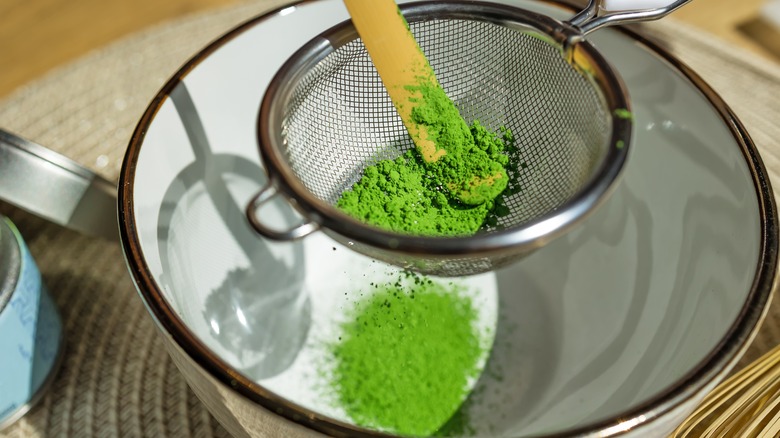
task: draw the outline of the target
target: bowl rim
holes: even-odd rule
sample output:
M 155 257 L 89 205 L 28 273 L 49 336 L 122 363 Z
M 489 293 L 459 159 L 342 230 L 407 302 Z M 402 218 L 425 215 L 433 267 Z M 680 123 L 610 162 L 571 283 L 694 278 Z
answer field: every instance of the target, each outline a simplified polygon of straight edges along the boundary
M 692 400 L 717 377 L 724 374 L 735 364 L 756 334 L 768 310 L 771 293 L 776 282 L 778 255 L 778 227 L 777 210 L 766 169 L 754 143 L 743 125 L 725 102 L 698 74 L 663 47 L 632 29 L 619 27 L 618 31 L 632 39 L 667 63 L 699 90 L 731 132 L 742 153 L 751 176 L 757 198 L 760 223 L 759 255 L 753 280 L 743 306 L 724 336 L 706 356 L 686 374 L 655 396 L 609 419 L 599 420 L 542 437 L 567 437 L 594 434 L 605 437 L 619 436 L 626 433 L 647 430 L 649 426 L 662 422 L 665 414 Z M 133 195 L 135 174 L 139 155 L 147 130 L 170 93 L 188 73 L 216 50 L 255 25 L 282 14 L 287 8 L 317 2 L 321 0 L 293 0 L 282 6 L 256 16 L 234 27 L 190 58 L 166 83 L 151 101 L 133 132 L 123 161 L 119 179 L 118 210 L 121 243 L 128 268 L 140 296 L 154 320 L 195 363 L 222 384 L 254 403 L 294 423 L 322 433 L 341 436 L 388 437 L 393 435 L 368 430 L 335 420 L 292 403 L 245 377 L 213 352 L 190 330 L 167 301 L 145 260 L 136 226 Z M 546 4 L 573 10 L 578 9 L 574 0 L 542 0 Z

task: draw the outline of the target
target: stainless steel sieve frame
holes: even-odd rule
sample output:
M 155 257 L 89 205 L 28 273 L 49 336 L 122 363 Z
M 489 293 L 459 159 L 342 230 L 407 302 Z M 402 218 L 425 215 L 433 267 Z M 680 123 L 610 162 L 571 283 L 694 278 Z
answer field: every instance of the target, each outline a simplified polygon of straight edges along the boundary
M 405 260 L 404 267 L 415 269 L 414 259 L 443 263 L 471 260 L 482 257 L 507 262 L 527 255 L 568 231 L 583 220 L 610 195 L 619 179 L 630 149 L 632 126 L 630 118 L 616 116 L 616 110 L 630 109 L 626 87 L 608 63 L 591 44 L 582 38 L 583 32 L 578 26 L 522 9 L 498 4 L 455 0 L 444 2 L 424 2 L 400 5 L 400 9 L 409 23 L 432 16 L 437 18 L 481 20 L 521 30 L 528 30 L 547 35 L 551 42 L 561 47 L 563 56 L 577 59 L 580 65 L 588 66 L 585 75 L 600 89 L 611 120 L 611 128 L 606 156 L 590 180 L 568 201 L 555 211 L 529 222 L 523 228 L 502 230 L 461 237 L 425 237 L 394 233 L 360 222 L 311 194 L 285 163 L 285 157 L 271 145 L 283 143 L 282 133 L 273 127 L 281 126 L 281 113 L 273 109 L 290 103 L 294 84 L 315 65 L 342 45 L 357 38 L 357 33 L 349 20 L 330 29 L 303 46 L 279 70 L 268 87 L 259 111 L 257 130 L 260 153 L 270 181 L 247 206 L 247 216 L 252 227 L 265 237 L 276 240 L 296 240 L 320 229 L 355 250 L 375 257 L 377 251 L 394 255 L 390 261 Z M 263 223 L 256 210 L 276 195 L 282 195 L 305 219 L 306 223 L 288 230 L 276 230 Z M 584 17 L 583 26 L 597 17 L 586 10 L 577 17 Z M 489 264 L 483 270 L 493 269 L 498 266 Z M 420 270 L 431 274 L 429 269 Z

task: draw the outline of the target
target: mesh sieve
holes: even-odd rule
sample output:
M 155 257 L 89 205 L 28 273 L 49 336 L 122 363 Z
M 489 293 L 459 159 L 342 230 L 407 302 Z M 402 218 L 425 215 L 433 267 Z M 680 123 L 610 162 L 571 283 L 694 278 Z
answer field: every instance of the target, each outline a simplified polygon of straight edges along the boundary
M 433 68 L 440 83 L 467 122 L 478 120 L 492 132 L 508 127 L 516 138 L 508 173 L 520 190 L 504 197 L 510 212 L 472 237 L 414 237 L 380 230 L 350 218 L 333 207 L 342 192 L 358 181 L 366 167 L 382 159 L 394 158 L 415 147 L 364 47 L 350 23 L 339 25 L 299 50 L 280 71 L 265 95 L 259 121 L 260 148 L 275 190 L 281 191 L 307 218 L 337 240 L 373 257 L 429 274 L 464 275 L 490 270 L 528 254 L 581 219 L 609 193 L 624 163 L 630 139 L 630 121 L 615 113 L 629 108 L 621 82 L 591 45 L 583 41 L 569 46 L 569 28 L 549 18 L 505 6 L 459 2 L 434 2 L 402 8 L 410 28 Z

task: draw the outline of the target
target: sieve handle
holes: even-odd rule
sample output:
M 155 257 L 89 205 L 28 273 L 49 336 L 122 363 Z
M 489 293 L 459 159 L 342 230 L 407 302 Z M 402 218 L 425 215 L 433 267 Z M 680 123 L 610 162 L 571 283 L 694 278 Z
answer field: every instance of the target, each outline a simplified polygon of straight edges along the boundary
M 318 230 L 320 225 L 310 220 L 288 230 L 278 230 L 270 227 L 263 222 L 259 216 L 258 212 L 261 206 L 280 194 L 275 185 L 270 180 L 250 202 L 246 210 L 246 215 L 252 228 L 263 236 L 272 240 L 281 241 L 289 241 L 302 238 Z
M 569 23 L 579 28 L 583 35 L 607 26 L 654 20 L 661 18 L 680 8 L 691 0 L 590 0 L 588 7 L 571 19 Z

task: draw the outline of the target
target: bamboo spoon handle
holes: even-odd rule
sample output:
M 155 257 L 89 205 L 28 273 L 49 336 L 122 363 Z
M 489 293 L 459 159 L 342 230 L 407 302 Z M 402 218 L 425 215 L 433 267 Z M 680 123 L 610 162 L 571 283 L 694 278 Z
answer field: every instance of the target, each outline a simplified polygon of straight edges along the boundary
M 418 85 L 424 80 L 431 85 L 439 86 L 433 70 L 410 31 L 394 0 L 343 0 L 350 14 L 353 23 L 365 45 L 390 97 L 414 142 L 426 162 L 435 162 L 447 152 L 442 149 L 438 149 L 435 143 L 428 139 L 426 128 L 412 121 L 412 110 L 421 100 L 419 93 L 411 90 L 409 86 Z
M 451 153 L 447 160 L 458 160 L 466 169 L 455 175 L 451 173 L 442 181 L 455 198 L 467 205 L 479 205 L 492 200 L 502 192 L 507 184 L 507 174 L 502 165 L 488 156 L 485 151 L 472 148 L 451 149 L 446 145 L 437 143 L 436 138 L 441 135 L 435 126 L 416 122 L 414 112 L 416 107 L 430 104 L 423 94 L 432 92 L 448 102 L 436 110 L 461 118 L 456 107 L 445 94 L 437 80 L 433 69 L 419 46 L 394 0 L 343 0 L 349 12 L 353 22 L 394 105 L 423 160 L 432 166 L 439 165 L 442 157 Z M 444 129 L 449 134 L 458 135 L 457 130 L 450 127 Z M 466 123 L 461 117 L 462 126 L 468 130 Z

